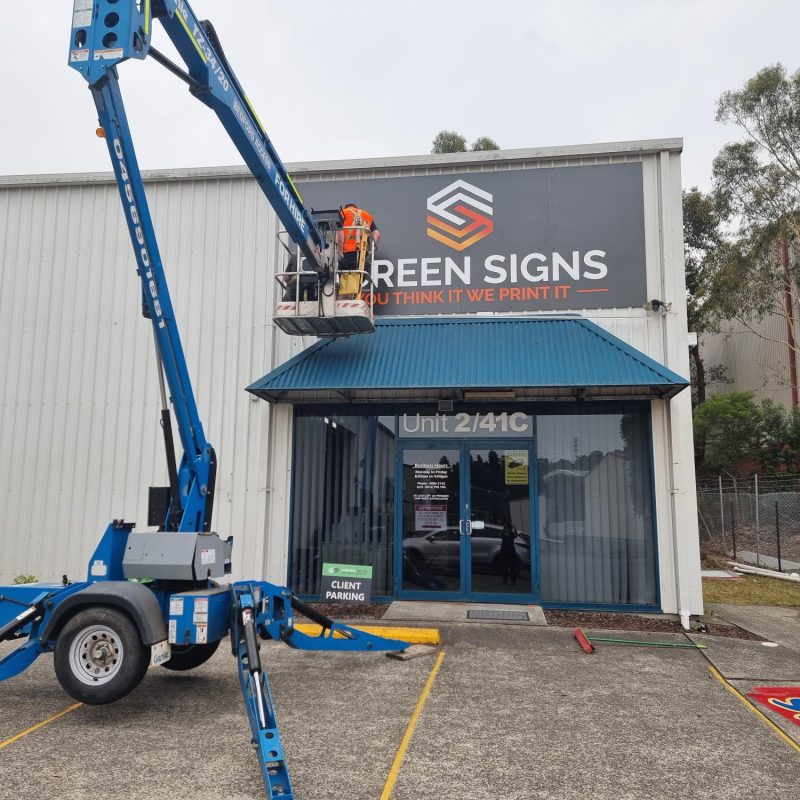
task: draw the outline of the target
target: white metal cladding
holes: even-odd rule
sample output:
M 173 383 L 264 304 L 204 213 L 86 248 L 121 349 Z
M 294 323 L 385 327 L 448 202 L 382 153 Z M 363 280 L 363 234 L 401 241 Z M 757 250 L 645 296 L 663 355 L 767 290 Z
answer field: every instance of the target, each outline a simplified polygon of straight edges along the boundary
M 788 348 L 787 320 L 785 316 L 772 314 L 760 321 L 753 321 L 746 326 L 734 321 L 726 321 L 721 326 L 721 332 L 717 334 L 703 334 L 701 338 L 701 353 L 707 370 L 719 366 L 724 367 L 727 383 L 711 384 L 708 389 L 709 395 L 724 394 L 736 391 L 752 391 L 757 401 L 768 399 L 791 409 L 791 390 L 790 361 L 793 356 Z M 795 328 L 795 338 L 800 340 L 800 306 L 794 302 Z
M 167 484 L 159 417 L 159 397 L 151 326 L 140 315 L 141 289 L 115 183 L 58 180 L 34 186 L 8 181 L 0 187 L 0 328 L 4 345 L 1 352 L 0 479 L 4 510 L 0 522 L 0 581 L 27 572 L 44 579 L 81 576 L 103 529 L 115 517 L 146 523 L 147 486 Z M 298 350 L 302 343 L 276 334 L 270 318 L 274 297 L 275 219 L 254 181 L 239 176 L 206 180 L 176 180 L 148 183 L 148 195 L 206 436 L 217 450 L 219 463 L 213 529 L 235 537 L 236 564 L 241 574 L 262 573 L 266 505 L 269 408 L 243 391 L 246 384 Z
M 151 331 L 139 315 L 139 284 L 115 186 L 108 174 L 0 177 L 0 330 L 6 345 L 3 354 L 0 486 L 7 504 L 0 522 L 0 581 L 25 571 L 47 578 L 80 575 L 102 530 L 114 516 L 146 521 L 146 486 L 167 483 L 158 420 L 158 397 Z M 245 167 L 146 172 L 154 222 L 207 438 L 216 446 L 219 462 L 214 529 L 235 536 L 234 567 L 237 575 L 285 581 L 291 476 L 291 409 L 279 405 L 272 409 L 244 393 L 243 387 L 289 357 L 306 343 L 277 332 L 272 323 L 276 218 Z M 674 304 L 665 317 L 637 308 L 575 310 L 683 376 L 688 374 L 680 196 L 679 138 L 650 141 L 523 150 L 288 165 L 302 194 L 303 180 L 337 180 L 635 162 L 643 163 L 647 295 Z M 689 393 L 684 391 L 669 404 L 653 401 L 654 468 L 662 608 L 666 611 L 700 614 L 702 607 L 698 562 Z

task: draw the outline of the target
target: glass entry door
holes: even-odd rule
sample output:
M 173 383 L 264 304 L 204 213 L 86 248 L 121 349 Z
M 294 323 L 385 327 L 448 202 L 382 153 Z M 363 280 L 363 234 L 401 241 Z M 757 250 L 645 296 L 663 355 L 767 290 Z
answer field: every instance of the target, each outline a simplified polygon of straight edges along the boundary
M 400 585 L 403 595 L 422 593 L 447 599 L 514 600 L 524 596 L 529 600 L 533 594 L 530 489 L 530 450 L 526 443 L 519 446 L 461 443 L 449 442 L 424 446 L 406 445 L 402 452 L 402 479 L 398 482 L 402 491 Z
M 461 568 L 463 557 L 461 536 L 463 511 L 459 446 L 451 444 L 444 447 L 418 448 L 404 448 L 402 462 L 402 589 L 462 594 Z
M 529 473 L 530 458 L 528 448 L 489 448 L 481 446 L 477 448 L 469 447 L 469 490 L 470 500 L 469 553 L 470 589 L 472 594 L 531 594 L 531 516 L 530 512 Z

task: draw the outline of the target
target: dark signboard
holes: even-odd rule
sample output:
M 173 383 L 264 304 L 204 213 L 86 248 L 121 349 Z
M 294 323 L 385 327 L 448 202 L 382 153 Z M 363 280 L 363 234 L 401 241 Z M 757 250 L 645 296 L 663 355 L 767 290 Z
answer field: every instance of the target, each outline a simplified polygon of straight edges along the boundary
M 341 602 L 361 604 L 371 603 L 372 565 L 357 565 L 324 563 L 322 568 L 320 602 Z
M 320 182 L 298 182 L 305 204 L 316 209 L 334 208 L 352 202 L 372 212 L 383 235 L 373 268 L 376 313 L 400 315 L 461 313 L 472 311 L 531 311 L 640 306 L 646 301 L 645 254 L 642 163 L 617 164 Z

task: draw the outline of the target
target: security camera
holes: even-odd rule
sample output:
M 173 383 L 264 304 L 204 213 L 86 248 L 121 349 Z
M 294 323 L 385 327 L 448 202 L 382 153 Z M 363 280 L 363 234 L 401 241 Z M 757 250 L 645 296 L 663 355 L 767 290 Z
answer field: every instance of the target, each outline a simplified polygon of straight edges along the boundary
M 657 299 L 653 299 L 644 304 L 645 310 L 657 313 L 665 314 L 669 312 L 672 304 Z

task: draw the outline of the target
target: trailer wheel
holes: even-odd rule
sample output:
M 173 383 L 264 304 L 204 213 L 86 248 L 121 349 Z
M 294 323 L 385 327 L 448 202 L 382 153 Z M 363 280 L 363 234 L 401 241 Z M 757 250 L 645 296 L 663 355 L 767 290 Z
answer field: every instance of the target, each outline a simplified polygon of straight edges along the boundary
M 55 649 L 54 664 L 56 675 L 61 685 L 72 698 L 88 704 L 97 705 L 113 702 L 127 695 L 140 683 L 149 665 L 151 649 L 143 644 L 137 628 L 127 615 L 113 608 L 95 608 L 81 611 L 68 621 L 58 636 Z
M 187 671 L 198 667 L 210 659 L 219 647 L 220 639 L 210 643 L 180 646 L 172 645 L 171 650 L 171 656 L 168 661 L 161 665 L 166 669 L 174 671 Z

